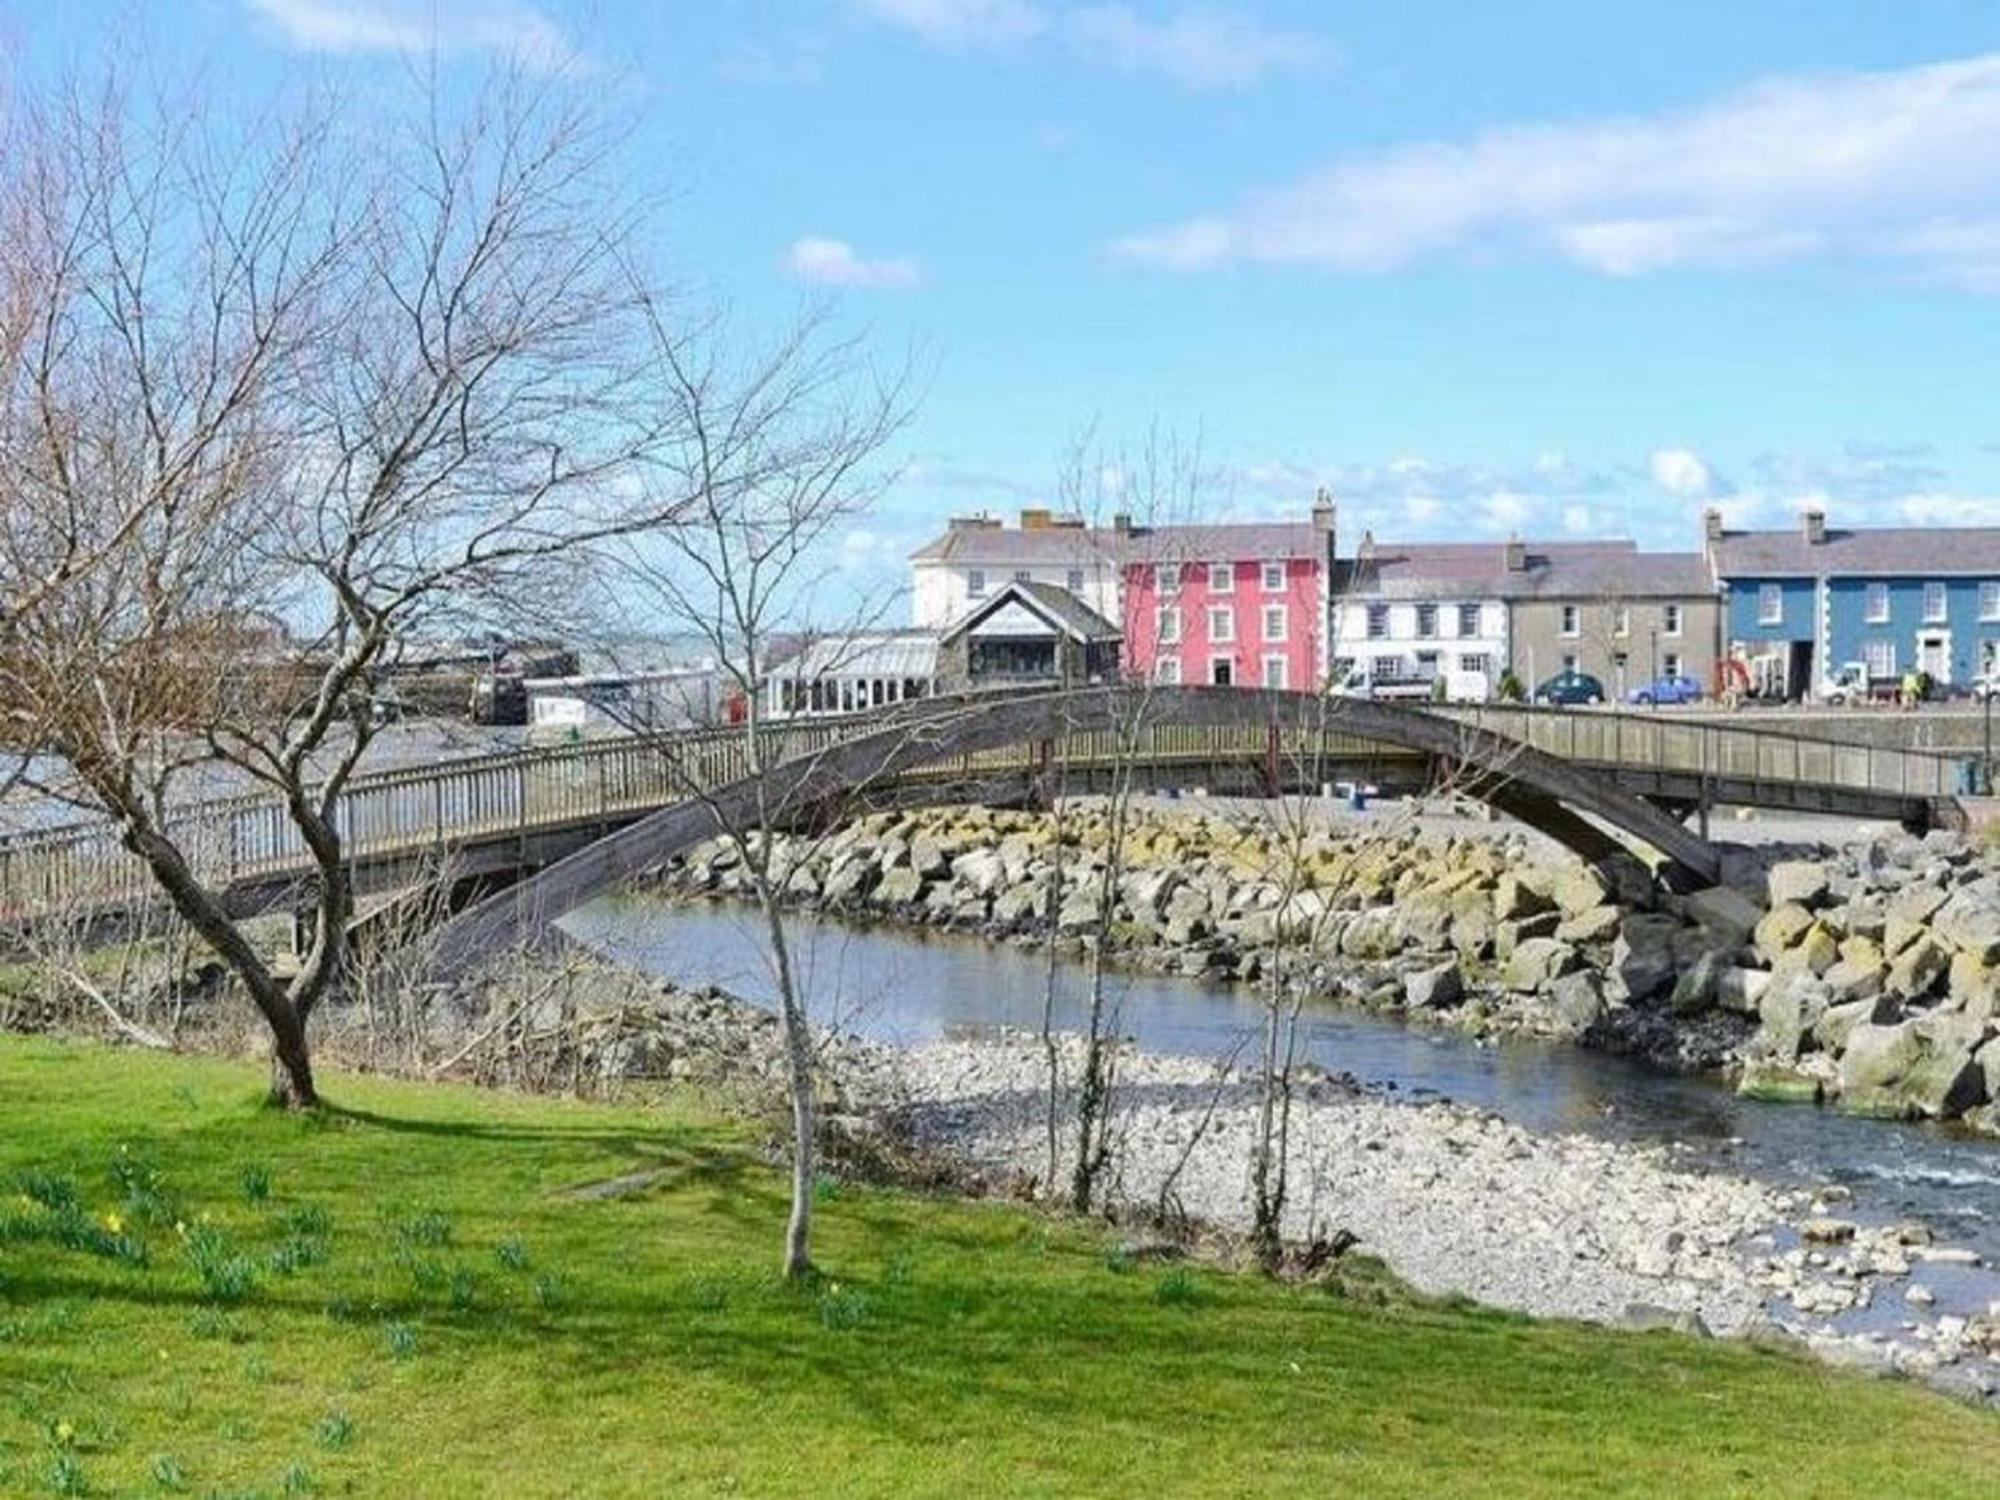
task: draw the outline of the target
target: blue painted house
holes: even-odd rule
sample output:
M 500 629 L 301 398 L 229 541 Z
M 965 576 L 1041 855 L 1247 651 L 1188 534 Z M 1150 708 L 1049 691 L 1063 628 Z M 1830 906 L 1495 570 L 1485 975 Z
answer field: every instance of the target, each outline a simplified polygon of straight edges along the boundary
M 2000 665 L 2000 513 L 1991 527 L 1834 529 L 1827 525 L 1824 510 L 1809 507 L 1794 530 L 1727 531 L 1713 509 L 1705 517 L 1705 552 L 1724 597 L 1724 649 L 1745 666 L 1760 692 L 1796 699 L 1815 692 L 1847 663 L 1862 663 L 1871 677 L 1893 679 L 1912 669 L 1928 672 L 1940 685 L 1961 684 Z

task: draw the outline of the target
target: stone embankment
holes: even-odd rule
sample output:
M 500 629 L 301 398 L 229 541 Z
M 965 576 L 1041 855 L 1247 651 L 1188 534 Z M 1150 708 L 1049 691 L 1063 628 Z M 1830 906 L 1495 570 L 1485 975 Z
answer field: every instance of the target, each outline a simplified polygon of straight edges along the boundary
M 1052 815 L 972 808 L 867 816 L 821 839 L 783 838 L 771 864 L 793 903 L 832 914 L 956 928 L 1000 939 L 1053 938 L 1076 948 L 1101 940 L 1121 963 L 1244 984 L 1283 979 L 1324 1000 L 1359 1004 L 1484 1033 L 1525 1033 L 1571 1039 L 1681 1070 L 1728 1072 L 1750 1093 L 1831 1101 L 1867 1113 L 1953 1120 L 2000 1134 L 2000 867 L 1959 835 L 1901 838 L 1808 858 L 1732 860 L 1737 882 L 1682 896 L 1660 890 L 1635 861 L 1602 872 L 1573 861 L 1538 861 L 1524 837 L 1349 830 L 1248 814 L 1148 810 L 1135 819 L 1114 859 L 1107 811 L 1099 804 Z M 735 850 L 719 842 L 690 852 L 661 875 L 680 892 L 732 896 L 749 888 Z

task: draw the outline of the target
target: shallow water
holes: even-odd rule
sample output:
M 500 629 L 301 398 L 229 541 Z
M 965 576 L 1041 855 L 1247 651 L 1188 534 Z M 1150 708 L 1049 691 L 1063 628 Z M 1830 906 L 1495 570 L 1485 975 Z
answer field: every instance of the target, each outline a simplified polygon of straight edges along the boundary
M 1615 1057 L 1563 1044 L 1523 1040 L 1489 1044 L 1352 1009 L 1330 1007 L 1310 1014 L 1308 1056 L 1319 1065 L 1420 1098 L 1443 1097 L 1486 1108 L 1536 1130 L 1581 1132 L 1627 1140 L 1681 1143 L 1704 1162 L 1785 1184 L 1846 1184 L 1855 1192 L 1854 1214 L 1870 1220 L 1914 1216 L 2000 1263 L 2000 1142 L 1957 1135 L 1941 1129 L 1852 1118 L 1827 1109 L 1745 1100 L 1715 1082 L 1662 1075 Z M 1048 979 L 1040 951 L 966 936 L 792 917 L 795 949 L 816 1020 L 881 1040 L 908 1043 L 995 1025 L 1038 1028 Z M 748 907 L 639 895 L 600 899 L 564 918 L 564 930 L 600 953 L 684 984 L 713 983 L 760 1004 L 773 996 L 757 922 Z M 1115 974 L 1109 982 L 1119 1030 L 1152 1051 L 1224 1056 L 1254 1033 L 1262 1014 L 1255 996 L 1239 988 L 1172 976 Z M 1071 962 L 1062 966 L 1057 1024 L 1078 1026 L 1085 970 Z

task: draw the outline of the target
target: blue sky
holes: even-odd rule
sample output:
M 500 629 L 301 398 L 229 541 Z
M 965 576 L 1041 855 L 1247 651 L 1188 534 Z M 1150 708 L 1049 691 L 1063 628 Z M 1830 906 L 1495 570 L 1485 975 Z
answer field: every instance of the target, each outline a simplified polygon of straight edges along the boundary
M 1546 0 L 1318 4 L 1089 0 L 596 0 L 184 0 L 178 5 L 13 5 L 4 25 L 32 57 L 77 47 L 142 12 L 153 48 L 254 94 L 309 68 L 358 82 L 431 41 L 458 68 L 510 51 L 577 72 L 634 120 L 627 170 L 666 200 L 654 249 L 670 269 L 753 319 L 776 319 L 821 294 L 892 359 L 914 344 L 932 372 L 899 458 L 908 469 L 875 525 L 849 545 L 857 570 L 887 570 L 951 512 L 1045 499 L 1064 450 L 1088 424 L 1113 443 L 1159 425 L 1202 440 L 1218 509 L 1244 515 L 1301 512 L 1322 482 L 1342 500 L 1342 530 L 1408 538 L 1628 533 L 1654 545 L 1692 546 L 1700 505 L 1718 500 L 1741 520 L 1784 524 L 1809 499 L 1848 523 L 2000 522 L 2000 6 L 1968 0 L 1763 0 L 1665 5 Z

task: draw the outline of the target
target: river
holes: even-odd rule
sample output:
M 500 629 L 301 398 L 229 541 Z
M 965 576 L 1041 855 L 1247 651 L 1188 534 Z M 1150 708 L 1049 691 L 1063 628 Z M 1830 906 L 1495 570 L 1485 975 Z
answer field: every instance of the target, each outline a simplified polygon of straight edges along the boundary
M 1486 1108 L 1536 1130 L 1585 1133 L 1632 1141 L 1681 1143 L 1705 1163 L 1788 1185 L 1842 1183 L 1854 1190 L 1856 1214 L 1871 1219 L 1914 1216 L 2000 1265 L 2000 1142 L 1928 1127 L 1858 1119 L 1828 1109 L 1745 1100 L 1715 1081 L 1664 1075 L 1606 1054 L 1563 1044 L 1518 1040 L 1490 1044 L 1342 1006 L 1309 1012 L 1308 1056 L 1322 1066 L 1423 1099 L 1440 1096 Z M 987 1026 L 1039 1027 L 1047 966 L 1039 950 L 966 936 L 881 925 L 861 926 L 794 915 L 790 924 L 815 1019 L 879 1040 L 907 1044 Z M 713 983 L 760 1004 L 773 996 L 756 917 L 749 907 L 633 895 L 599 899 L 564 918 L 565 931 L 603 955 L 687 985 Z M 1120 1031 L 1152 1051 L 1211 1056 L 1229 1054 L 1260 1024 L 1260 1003 L 1245 989 L 1173 976 L 1118 973 L 1111 982 Z M 1057 1023 L 1079 1025 L 1084 970 L 1063 965 Z

